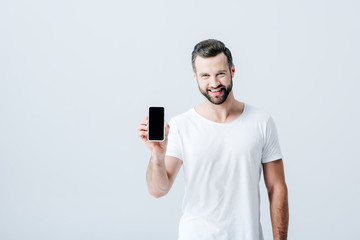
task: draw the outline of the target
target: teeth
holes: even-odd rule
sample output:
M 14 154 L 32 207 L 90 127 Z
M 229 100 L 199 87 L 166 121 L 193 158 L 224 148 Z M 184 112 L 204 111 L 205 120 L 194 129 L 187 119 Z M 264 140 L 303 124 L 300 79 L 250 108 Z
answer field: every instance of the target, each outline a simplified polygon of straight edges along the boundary
M 220 89 L 215 91 L 213 90 L 209 90 L 213 92 L 218 92 L 222 90 Z

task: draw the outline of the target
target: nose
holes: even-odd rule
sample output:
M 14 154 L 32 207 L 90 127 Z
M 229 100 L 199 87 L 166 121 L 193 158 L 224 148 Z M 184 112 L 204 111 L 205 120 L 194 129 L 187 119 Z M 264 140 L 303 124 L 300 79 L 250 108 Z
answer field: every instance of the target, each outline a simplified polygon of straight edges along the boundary
M 212 76 L 211 78 L 210 76 L 209 83 L 209 87 L 214 88 L 218 87 L 220 85 L 220 81 L 215 77 L 217 76 Z

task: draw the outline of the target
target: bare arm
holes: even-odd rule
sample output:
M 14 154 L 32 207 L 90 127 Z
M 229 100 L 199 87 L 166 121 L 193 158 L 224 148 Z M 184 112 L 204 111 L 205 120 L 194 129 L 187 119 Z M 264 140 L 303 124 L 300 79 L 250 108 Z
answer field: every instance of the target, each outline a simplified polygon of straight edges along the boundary
M 152 154 L 148 167 L 146 177 L 150 194 L 157 198 L 161 197 L 167 194 L 171 188 L 178 172 L 181 167 L 182 163 L 178 158 L 169 156 L 165 156 L 165 157 Z
M 148 120 L 147 116 L 146 119 L 139 124 L 138 129 L 138 134 L 149 148 L 152 154 L 149 163 L 146 175 L 147 184 L 148 184 L 149 193 L 157 198 L 164 196 L 168 193 L 173 183 L 182 164 L 181 160 L 175 157 L 169 156 L 165 156 L 168 139 L 169 129 L 170 126 L 165 122 L 165 140 L 162 142 L 151 142 L 147 140 Z
M 273 240 L 286 240 L 287 238 L 289 218 L 288 197 L 287 187 L 285 182 L 285 178 L 282 158 L 278 160 L 263 164 L 264 180 L 267 188 L 270 204 L 270 210 L 271 218 L 273 233 Z

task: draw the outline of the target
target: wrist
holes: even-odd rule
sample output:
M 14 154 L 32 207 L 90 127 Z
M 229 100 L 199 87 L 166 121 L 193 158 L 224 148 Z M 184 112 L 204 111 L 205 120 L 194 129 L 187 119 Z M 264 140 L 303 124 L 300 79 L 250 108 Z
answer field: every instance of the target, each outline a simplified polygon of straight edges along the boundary
M 165 157 L 165 152 L 157 152 L 153 151 L 151 157 L 154 161 L 159 162 L 160 162 L 164 161 Z

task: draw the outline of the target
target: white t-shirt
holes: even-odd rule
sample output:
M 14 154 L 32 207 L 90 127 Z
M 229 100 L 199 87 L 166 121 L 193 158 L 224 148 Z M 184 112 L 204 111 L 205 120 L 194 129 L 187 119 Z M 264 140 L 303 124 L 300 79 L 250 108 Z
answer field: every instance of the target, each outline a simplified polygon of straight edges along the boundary
M 185 112 L 172 118 L 169 123 L 170 128 L 166 155 L 177 157 L 183 161 L 183 167 L 185 182 L 185 193 L 182 207 L 183 213 L 179 225 L 179 240 L 264 240 L 260 220 L 260 197 L 259 184 L 262 168 L 261 164 L 282 158 L 275 124 L 270 114 L 245 103 L 244 112 L 236 119 L 227 123 L 217 123 L 203 117 L 192 108 Z

